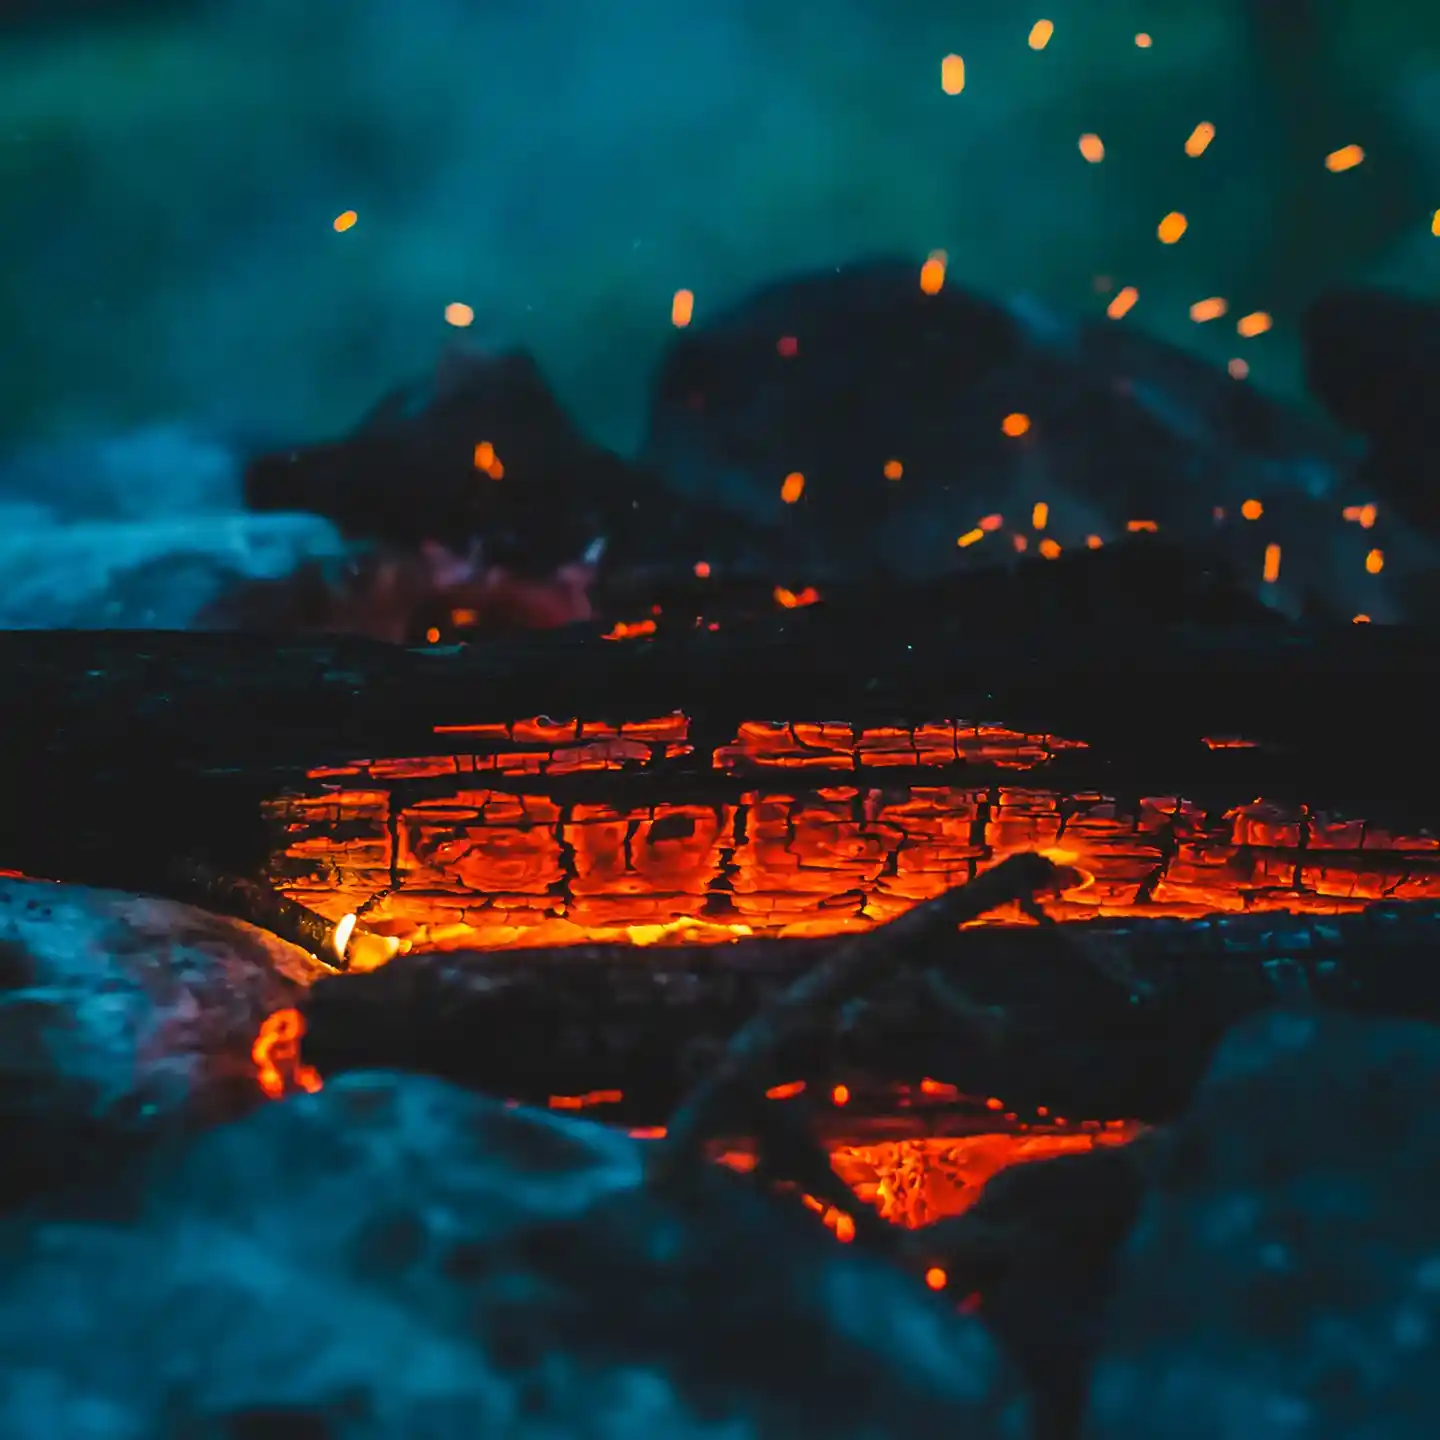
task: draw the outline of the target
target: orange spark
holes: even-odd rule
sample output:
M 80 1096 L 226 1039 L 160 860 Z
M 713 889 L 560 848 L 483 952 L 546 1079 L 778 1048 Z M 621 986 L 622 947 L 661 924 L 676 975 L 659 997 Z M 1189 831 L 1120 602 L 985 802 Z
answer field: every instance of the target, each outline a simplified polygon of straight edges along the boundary
M 1262 577 L 1266 583 L 1275 583 L 1278 579 L 1280 571 L 1281 553 L 1280 544 L 1271 543 L 1266 546 L 1264 553 Z
M 1364 161 L 1365 155 L 1363 148 L 1357 144 L 1349 144 L 1329 153 L 1325 158 L 1325 167 L 1334 174 L 1355 168 Z
M 930 1289 L 937 1291 L 944 1289 L 948 1282 L 947 1272 L 939 1266 L 931 1266 L 925 1273 L 925 1282 Z
M 1258 520 L 1264 513 L 1263 503 L 1257 499 L 1244 500 L 1241 507 L 1241 513 L 1244 519 L 1251 521 Z
M 1172 244 L 1178 241 L 1185 233 L 1188 227 L 1188 221 L 1182 213 L 1172 211 L 1164 216 L 1157 227 L 1157 235 L 1161 242 L 1167 244 Z
M 1035 22 L 1030 31 L 1028 38 L 1029 47 L 1034 50 L 1043 50 L 1053 36 L 1054 28 L 1053 22 L 1047 19 L 1042 19 Z
M 1031 422 L 1028 416 L 1022 413 L 1016 412 L 1006 416 L 1002 422 L 1002 432 L 1007 436 L 1013 438 L 1022 436 L 1030 430 Z
M 1250 338 L 1264 333 L 1271 329 L 1273 324 L 1273 319 L 1267 312 L 1257 311 L 1241 317 L 1237 322 L 1236 328 L 1239 335 L 1246 338 Z
M 336 217 L 333 222 L 333 227 L 336 232 L 346 232 L 358 222 L 358 214 L 353 210 L 346 210 Z
M 983 539 L 985 533 L 983 529 L 977 527 L 966 532 L 957 538 L 957 547 L 966 548 Z
M 958 95 L 964 90 L 966 76 L 964 59 L 958 54 L 949 54 L 942 59 L 941 72 L 941 83 L 943 92 L 948 95 Z
M 839 1108 L 845 1106 L 850 1101 L 850 1092 L 847 1086 L 842 1083 L 834 1086 L 831 1095 L 832 1103 Z
M 1048 521 L 1048 504 L 1042 501 L 1035 503 L 1032 509 L 1032 528 L 1038 531 L 1046 528 Z
M 1152 520 L 1142 519 L 1127 520 L 1127 531 L 1134 533 L 1158 533 L 1158 523 Z
M 1078 146 L 1083 158 L 1088 162 L 1094 164 L 1104 161 L 1105 149 L 1103 142 L 1099 136 L 1092 132 L 1086 132 L 1079 137 Z
M 1184 147 L 1186 155 L 1193 158 L 1202 155 L 1215 136 L 1215 126 L 1209 122 L 1202 122 L 1197 124 L 1185 142 Z
M 1107 306 L 1106 315 L 1112 319 L 1120 319 L 1130 311 L 1138 300 L 1139 296 L 1138 288 L 1132 286 L 1124 286 L 1112 299 Z
M 1040 541 L 1039 548 L 1040 554 L 1047 559 L 1055 559 L 1060 555 L 1062 547 L 1053 539 L 1048 537 Z
M 886 479 L 894 481 L 901 479 L 903 475 L 903 463 L 897 459 L 893 459 L 886 462 L 883 468 L 883 473 Z
M 462 328 L 469 326 L 473 323 L 475 316 L 473 308 L 462 302 L 452 302 L 445 307 L 444 316 L 446 322 L 455 327 Z
M 1223 316 L 1228 311 L 1228 304 L 1222 297 L 1211 297 L 1191 305 L 1189 313 L 1191 320 L 1197 323 L 1204 323 Z
M 934 295 L 940 292 L 944 283 L 946 266 L 942 259 L 932 256 L 922 266 L 920 274 L 920 287 L 925 294 Z
M 1384 568 L 1384 554 L 1380 549 L 1373 549 L 1368 552 L 1365 561 L 1365 570 L 1371 574 L 1379 574 Z
M 674 294 L 672 300 L 671 319 L 672 325 L 681 328 L 689 325 L 693 317 L 694 301 L 693 292 L 687 289 L 679 289 Z
M 787 504 L 795 504 L 804 492 L 805 480 L 801 472 L 792 472 L 783 479 L 780 493 L 783 502 Z
M 997 513 L 984 516 L 978 521 L 978 525 L 981 530 L 988 533 L 1000 528 L 1003 524 L 1003 516 Z
M 1093 550 L 1102 548 L 1103 544 L 1102 538 L 1096 534 L 1091 534 L 1086 536 L 1086 547 Z
M 697 578 L 708 578 L 712 573 L 710 564 L 703 560 L 696 563 L 693 568 L 695 574 Z
M 794 1097 L 804 1092 L 807 1083 L 803 1080 L 798 1080 L 773 1086 L 766 1090 L 766 1097 L 775 1100 L 782 1100 Z

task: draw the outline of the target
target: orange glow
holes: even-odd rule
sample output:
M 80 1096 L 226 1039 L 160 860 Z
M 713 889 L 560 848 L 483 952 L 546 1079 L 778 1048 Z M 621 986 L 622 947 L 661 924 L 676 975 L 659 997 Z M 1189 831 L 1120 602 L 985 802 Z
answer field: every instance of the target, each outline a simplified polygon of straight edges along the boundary
M 958 1099 L 960 1094 L 959 1089 L 955 1085 L 945 1082 L 940 1082 L 927 1077 L 921 1080 L 919 1086 L 921 1093 L 932 1098 Z
M 942 1267 L 932 1266 L 925 1273 L 925 1282 L 929 1288 L 936 1291 L 943 1290 L 948 1282 L 948 1275 Z
M 469 730 L 455 755 L 352 767 L 345 791 L 324 776 L 313 796 L 292 796 L 266 806 L 277 847 L 267 875 L 287 896 L 336 921 L 401 876 L 400 886 L 366 912 L 366 926 L 415 950 L 499 949 L 583 943 L 723 944 L 740 936 L 832 936 L 881 924 L 1020 850 L 1054 848 L 1061 831 L 1089 881 L 1045 905 L 1058 921 L 1138 914 L 1184 918 L 1239 912 L 1353 913 L 1374 899 L 1440 899 L 1440 837 L 1390 835 L 1378 827 L 1263 802 L 1216 816 L 1172 795 L 1124 805 L 1102 795 L 1081 800 L 1044 788 L 1036 771 L 1069 748 L 1060 738 L 943 722 L 913 728 L 747 721 L 734 743 L 714 750 L 714 769 L 755 778 L 750 788 L 728 801 L 610 806 L 507 792 L 507 776 L 640 768 L 686 738 L 685 717 L 663 717 L 624 728 L 556 719 Z M 938 784 L 924 770 L 961 760 L 999 769 L 1005 781 Z M 405 802 L 387 789 L 395 780 L 450 775 L 452 789 Z M 982 923 L 1029 924 L 1020 912 L 1007 910 Z M 910 769 L 913 788 L 893 783 L 896 766 Z
M 693 292 L 687 289 L 679 289 L 674 294 L 672 299 L 671 318 L 672 325 L 678 328 L 683 328 L 689 325 L 693 317 L 694 305 L 694 297 Z
M 1257 311 L 1242 317 L 1237 321 L 1237 333 L 1244 338 L 1251 338 L 1269 331 L 1273 325 L 1273 319 L 1267 312 Z
M 1125 286 L 1113 297 L 1107 306 L 1106 313 L 1109 318 L 1118 320 L 1128 314 L 1138 300 L 1139 296 L 1138 288 L 1132 286 Z
M 655 634 L 658 627 L 653 618 L 631 623 L 617 621 L 610 631 L 605 633 L 601 638 L 606 640 L 617 641 L 647 636 Z
M 1241 509 L 1242 517 L 1248 521 L 1255 521 L 1262 517 L 1264 510 L 1263 504 L 1259 499 L 1246 499 L 1242 504 Z
M 1366 624 L 1371 623 L 1371 618 L 1368 614 L 1361 613 L 1352 617 L 1352 623 L 1359 624 Z
M 799 472 L 791 472 L 783 480 L 780 493 L 782 501 L 787 504 L 795 504 L 804 492 L 805 482 L 804 475 Z
M 1352 169 L 1361 164 L 1365 158 L 1365 153 L 1362 147 L 1356 144 L 1351 144 L 1342 147 L 1328 154 L 1324 162 L 1327 170 L 1337 173 Z
M 276 1100 L 297 1090 L 313 1093 L 323 1088 L 319 1073 L 300 1060 L 299 1044 L 305 1033 L 305 1019 L 295 1008 L 285 1008 L 273 1013 L 263 1021 L 251 1051 L 259 1085 L 266 1096 Z
M 883 468 L 883 473 L 886 479 L 894 481 L 901 479 L 903 475 L 903 464 L 897 459 L 893 459 L 886 462 Z
M 1018 412 L 1007 415 L 1002 422 L 1002 432 L 1009 437 L 1014 438 L 1025 435 L 1031 428 L 1031 421 L 1027 415 Z
M 1266 545 L 1264 555 L 1262 577 L 1265 583 L 1275 583 L 1278 579 L 1280 571 L 1281 555 L 1281 547 L 1274 542 Z
M 1237 357 L 1227 361 L 1227 370 L 1232 379 L 1242 380 L 1248 377 L 1250 367 L 1247 361 L 1242 358 Z
M 1368 552 L 1365 561 L 1365 570 L 1371 574 L 1378 574 L 1384 569 L 1384 554 L 1380 549 L 1373 549 Z
M 836 1212 L 834 1217 L 833 1226 L 835 1238 L 842 1243 L 850 1243 L 854 1240 L 856 1231 L 855 1222 L 851 1216 L 842 1212 Z
M 1092 132 L 1086 132 L 1079 137 L 1078 146 L 1083 158 L 1088 162 L 1094 164 L 1103 161 L 1105 154 L 1105 147 L 1100 137 Z
M 1030 31 L 1028 38 L 1029 47 L 1034 50 L 1042 50 L 1046 47 L 1054 32 L 1054 23 L 1047 19 L 1042 19 L 1035 22 Z
M 773 1100 L 782 1100 L 792 1098 L 804 1092 L 806 1088 L 806 1082 L 801 1080 L 776 1085 L 766 1090 L 766 1097 Z
M 1145 32 L 1136 33 L 1134 44 L 1138 47 L 1147 49 L 1152 47 L 1153 41 L 1151 35 Z
M 926 295 L 937 295 L 943 287 L 946 267 L 945 262 L 937 257 L 931 256 L 922 266 L 920 274 L 920 287 Z
M 1204 300 L 1197 302 L 1190 307 L 1190 319 L 1197 323 L 1204 323 L 1223 316 L 1227 312 L 1228 306 L 1227 302 L 1221 297 L 1211 297 Z
M 1186 155 L 1193 158 L 1202 155 L 1215 136 L 1215 126 L 1209 122 L 1201 122 L 1195 126 L 1185 143 L 1184 148 Z
M 1104 542 L 1100 536 L 1095 534 L 1086 535 L 1085 541 L 1087 548 L 1094 550 L 1102 548 Z
M 847 1086 L 843 1084 L 838 1084 L 833 1087 L 831 1095 L 832 1103 L 837 1107 L 842 1107 L 848 1104 L 850 1099 L 850 1092 Z
M 808 586 L 800 592 L 793 592 L 784 587 L 776 586 L 773 592 L 773 597 L 778 604 L 787 609 L 802 608 L 815 603 L 820 599 L 820 595 L 814 588 Z
M 1053 539 L 1048 537 L 1041 540 L 1039 544 L 1039 551 L 1044 558 L 1053 560 L 1061 554 L 1063 548 Z
M 441 637 L 441 633 L 439 628 L 431 626 L 425 632 L 425 638 L 428 643 L 433 644 L 438 643 Z
M 487 441 L 476 445 L 473 458 L 475 467 L 496 480 L 503 478 L 505 471 L 505 467 L 496 454 L 493 444 Z
M 1358 523 L 1364 529 L 1372 528 L 1376 521 L 1378 513 L 1377 506 L 1371 502 L 1363 505 L 1354 505 L 1345 507 L 1342 512 L 1343 518 L 1347 521 Z
M 444 316 L 447 323 L 455 327 L 462 328 L 467 327 L 473 323 L 475 317 L 475 313 L 472 307 L 462 302 L 452 302 L 445 307 Z
M 1048 504 L 1044 501 L 1035 503 L 1032 509 L 1031 525 L 1037 531 L 1045 529 L 1048 522 Z
M 457 608 L 451 611 L 451 623 L 458 628 L 466 628 L 476 625 L 478 618 L 478 613 L 475 609 L 463 608 Z
M 991 514 L 981 518 L 978 522 L 978 526 L 984 533 L 990 533 L 1000 528 L 1003 524 L 1003 517 L 999 514 Z
M 960 94 L 964 90 L 966 76 L 964 59 L 959 55 L 951 53 L 943 58 L 941 68 L 941 83 L 944 93 L 951 96 Z
M 614 1104 L 623 1102 L 623 1091 L 612 1089 L 591 1091 L 584 1094 L 571 1096 L 559 1095 L 548 1096 L 547 1104 L 549 1109 L 574 1111 L 585 1109 L 604 1104 Z
M 353 227 L 358 222 L 358 214 L 353 210 L 346 210 L 337 216 L 332 223 L 335 231 L 343 233 Z
M 1024 553 L 1028 547 L 1028 540 L 1026 536 L 1017 533 L 1012 536 L 1012 545 L 1015 550 L 1020 553 Z
M 1127 520 L 1127 531 L 1134 533 L 1158 533 L 1158 523 L 1152 520 L 1142 519 Z
M 703 560 L 696 563 L 693 568 L 694 573 L 697 578 L 709 578 L 712 572 L 710 564 Z
M 963 549 L 984 539 L 985 531 L 977 527 L 966 532 L 957 538 L 957 545 Z
M 1172 244 L 1178 241 L 1185 233 L 1188 227 L 1188 222 L 1185 216 L 1179 212 L 1170 212 L 1162 218 L 1157 228 L 1157 235 L 1161 242 L 1167 244 Z
M 641 1140 L 656 1140 L 665 1139 L 667 1132 L 667 1128 L 662 1126 L 630 1128 L 627 1132 L 630 1138 Z

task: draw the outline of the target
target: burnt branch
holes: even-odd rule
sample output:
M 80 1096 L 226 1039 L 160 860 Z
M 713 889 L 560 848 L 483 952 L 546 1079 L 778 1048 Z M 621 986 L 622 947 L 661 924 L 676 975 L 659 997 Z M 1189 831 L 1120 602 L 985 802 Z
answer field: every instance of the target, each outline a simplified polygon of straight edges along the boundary
M 669 1123 L 666 1140 L 655 1152 L 651 1177 L 661 1182 L 695 1160 L 705 1144 L 724 1124 L 730 1099 L 736 1092 L 759 1092 L 776 1055 L 794 1033 L 812 1027 L 820 1017 L 835 1017 L 847 1001 L 864 993 L 896 966 L 905 964 L 908 951 L 937 935 L 1007 904 L 1032 899 L 1040 889 L 1059 889 L 1062 871 L 1038 854 L 1015 855 L 970 882 L 907 912 L 888 925 L 844 941 L 749 1022 L 733 1038 L 716 1066 L 680 1107 Z

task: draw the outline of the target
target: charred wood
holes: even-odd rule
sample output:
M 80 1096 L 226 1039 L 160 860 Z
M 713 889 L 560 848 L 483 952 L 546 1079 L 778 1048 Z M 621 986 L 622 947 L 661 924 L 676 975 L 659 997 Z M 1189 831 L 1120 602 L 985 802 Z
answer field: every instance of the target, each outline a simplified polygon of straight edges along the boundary
M 1067 926 L 988 926 L 916 937 L 891 958 L 893 971 L 876 989 L 786 1035 L 763 1078 L 770 1086 L 806 1079 L 812 1090 L 842 1079 L 851 1095 L 843 1110 L 820 1106 L 820 1131 L 849 1138 L 958 1133 L 997 1126 L 983 1098 L 1001 1097 L 1008 1111 L 1032 1119 L 1039 1106 L 1067 1119 L 1123 1117 L 1162 1122 L 1180 1109 L 1221 1031 L 1243 1015 L 1277 1004 L 1321 1003 L 1369 1013 L 1440 1019 L 1440 905 L 1375 905 L 1360 914 L 1334 917 L 1278 914 L 1219 916 L 1202 921 L 1127 918 Z M 403 956 L 377 972 L 319 980 L 306 999 L 305 1059 L 325 1073 L 375 1066 L 427 1071 L 496 1094 L 542 1104 L 552 1097 L 602 1097 L 587 1113 L 631 1125 L 662 1125 L 736 1032 L 836 950 L 834 941 L 792 940 L 695 947 L 590 946 L 494 954 L 452 952 Z M 956 1088 L 956 1097 L 932 1101 L 895 1087 L 927 1078 Z M 943 1004 L 916 974 L 943 975 L 965 1004 Z M 1118 956 L 1134 988 L 1116 984 Z

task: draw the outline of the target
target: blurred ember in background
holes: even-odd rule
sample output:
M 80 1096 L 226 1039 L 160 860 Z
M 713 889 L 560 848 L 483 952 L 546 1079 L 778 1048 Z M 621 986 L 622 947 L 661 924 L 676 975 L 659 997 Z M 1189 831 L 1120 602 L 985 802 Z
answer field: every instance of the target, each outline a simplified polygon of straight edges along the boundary
M 1440 216 L 1440 19 L 1398 2 L 1062 5 L 1038 21 L 1002 3 L 920 7 L 903 26 L 872 0 L 842 0 L 823 32 L 752 0 L 689 9 L 632 0 L 593 14 L 557 0 L 515 7 L 390 0 L 61 0 L 9 7 L 0 45 L 5 224 L 0 229 L 0 625 L 260 626 L 358 632 L 415 644 L 593 620 L 625 639 L 677 624 L 715 626 L 824 598 L 832 585 L 1057 559 L 1069 548 L 1156 532 L 1216 555 L 1274 609 L 1384 622 L 1433 614 L 1437 506 L 1417 479 L 1436 455 L 1423 400 L 1440 360 L 1440 319 L 1405 291 L 1432 287 Z M 1368 537 L 1349 522 L 1358 509 L 1380 518 Z

